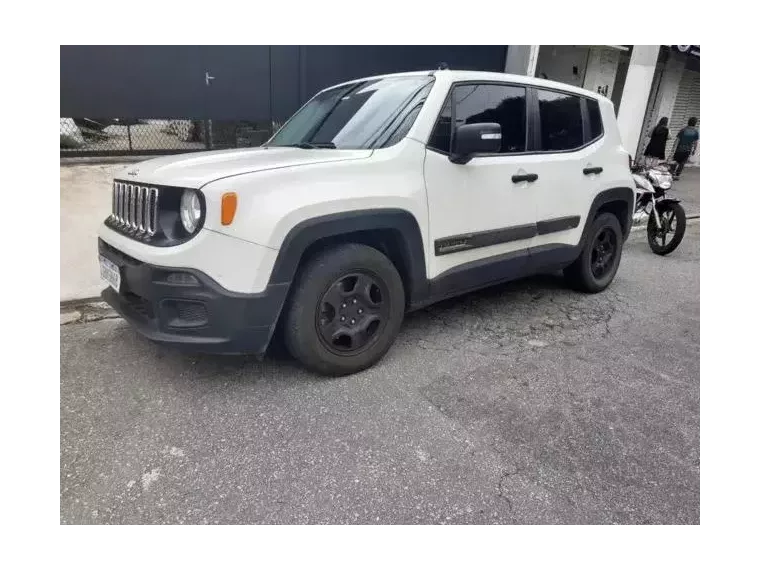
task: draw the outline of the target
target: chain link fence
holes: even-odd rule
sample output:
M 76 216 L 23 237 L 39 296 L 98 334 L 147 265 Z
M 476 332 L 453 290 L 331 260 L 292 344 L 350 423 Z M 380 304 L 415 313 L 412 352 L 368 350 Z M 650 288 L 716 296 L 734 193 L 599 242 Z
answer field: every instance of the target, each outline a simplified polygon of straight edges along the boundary
M 134 120 L 118 119 L 60 118 L 60 147 L 61 157 L 72 156 L 104 156 L 166 154 L 207 150 L 261 146 L 280 125 L 247 121 L 185 120 L 138 119 Z

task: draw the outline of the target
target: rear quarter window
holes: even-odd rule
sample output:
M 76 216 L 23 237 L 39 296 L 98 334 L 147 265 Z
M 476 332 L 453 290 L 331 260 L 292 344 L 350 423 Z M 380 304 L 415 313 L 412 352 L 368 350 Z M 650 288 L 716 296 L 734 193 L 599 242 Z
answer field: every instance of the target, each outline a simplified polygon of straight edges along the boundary
M 590 140 L 594 140 L 600 137 L 603 133 L 603 127 L 601 113 L 599 103 L 596 99 L 586 99 L 589 120 Z

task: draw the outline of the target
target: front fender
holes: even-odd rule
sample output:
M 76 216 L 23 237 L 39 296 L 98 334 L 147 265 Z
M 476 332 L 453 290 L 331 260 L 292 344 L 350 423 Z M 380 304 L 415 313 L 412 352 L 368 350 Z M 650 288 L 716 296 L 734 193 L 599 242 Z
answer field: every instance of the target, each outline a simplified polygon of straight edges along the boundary
M 391 230 L 397 233 L 402 244 L 401 253 L 406 271 L 410 277 L 409 290 L 411 303 L 425 297 L 427 290 L 426 263 L 421 230 L 415 217 L 409 212 L 401 209 L 383 208 L 343 212 L 307 219 L 293 227 L 286 236 L 278 253 L 270 278 L 270 285 L 291 282 L 307 249 L 318 241 L 343 235 L 376 230 Z

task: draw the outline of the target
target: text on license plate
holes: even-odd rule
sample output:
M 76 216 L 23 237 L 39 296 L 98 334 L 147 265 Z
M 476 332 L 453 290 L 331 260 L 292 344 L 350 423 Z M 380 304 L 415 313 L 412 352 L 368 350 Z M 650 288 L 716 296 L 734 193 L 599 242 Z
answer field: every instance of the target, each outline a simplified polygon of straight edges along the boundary
M 109 260 L 102 256 L 99 256 L 100 270 L 100 277 L 110 285 L 116 292 L 120 292 L 121 277 L 119 267 Z

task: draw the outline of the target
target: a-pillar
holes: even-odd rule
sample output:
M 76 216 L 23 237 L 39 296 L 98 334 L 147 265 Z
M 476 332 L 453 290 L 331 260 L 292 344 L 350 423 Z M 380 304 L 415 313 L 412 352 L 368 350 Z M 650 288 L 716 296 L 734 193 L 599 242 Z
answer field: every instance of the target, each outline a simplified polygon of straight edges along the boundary
M 507 54 L 505 66 L 505 72 L 518 75 L 526 75 L 532 77 L 535 75 L 540 45 L 511 45 L 507 47 Z
M 618 121 L 623 147 L 631 154 L 635 154 L 638 144 L 645 115 L 660 47 L 659 45 L 635 45 L 632 49 L 630 64 L 626 78 L 618 113 Z

